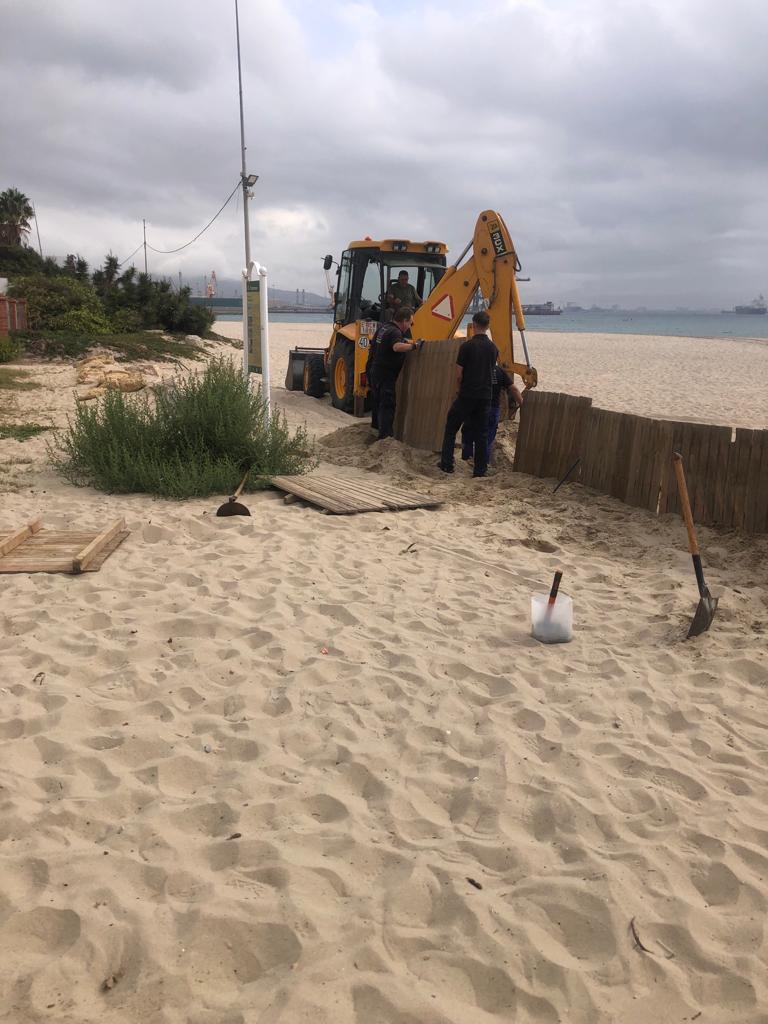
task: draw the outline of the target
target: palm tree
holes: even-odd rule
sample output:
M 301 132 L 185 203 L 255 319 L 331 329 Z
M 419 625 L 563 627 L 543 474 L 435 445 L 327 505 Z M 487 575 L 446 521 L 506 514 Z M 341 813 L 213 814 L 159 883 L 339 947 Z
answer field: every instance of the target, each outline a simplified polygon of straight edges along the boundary
M 34 215 L 34 210 L 28 197 L 16 188 L 9 188 L 0 194 L 0 224 L 5 229 L 3 233 L 8 237 L 12 244 L 21 244 L 25 237 L 30 231 L 30 222 Z

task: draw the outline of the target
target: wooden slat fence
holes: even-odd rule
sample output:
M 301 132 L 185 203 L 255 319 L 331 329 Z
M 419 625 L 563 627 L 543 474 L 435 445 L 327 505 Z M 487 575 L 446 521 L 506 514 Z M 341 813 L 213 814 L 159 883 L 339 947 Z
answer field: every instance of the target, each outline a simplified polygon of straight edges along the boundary
M 739 528 L 751 533 L 768 532 L 768 430 L 736 429 L 735 434 L 730 427 L 660 420 L 594 408 L 589 398 L 534 391 L 528 392 L 521 411 L 514 465 L 515 471 L 540 477 L 561 478 L 578 457 L 581 461 L 571 479 L 632 505 L 660 514 L 680 511 L 672 460 L 674 450 L 683 456 L 694 518 L 697 523 Z

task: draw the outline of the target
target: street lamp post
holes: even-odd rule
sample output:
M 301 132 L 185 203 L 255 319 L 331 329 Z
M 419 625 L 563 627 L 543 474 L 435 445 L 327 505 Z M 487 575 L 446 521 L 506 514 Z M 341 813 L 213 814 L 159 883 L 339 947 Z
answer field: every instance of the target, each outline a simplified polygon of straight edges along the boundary
M 254 268 L 258 266 L 251 259 L 249 213 L 250 190 L 257 182 L 259 176 L 247 173 L 244 125 L 244 116 L 238 0 L 235 0 L 236 31 L 241 149 L 241 179 L 243 191 L 243 205 L 245 256 L 245 267 L 242 273 L 243 279 L 243 367 L 246 380 L 249 380 L 249 355 L 250 343 L 248 327 L 248 286 Z M 268 415 L 270 410 L 268 335 L 266 325 L 268 299 L 265 268 L 258 267 L 257 272 L 260 276 L 261 340 L 262 393 L 266 401 Z

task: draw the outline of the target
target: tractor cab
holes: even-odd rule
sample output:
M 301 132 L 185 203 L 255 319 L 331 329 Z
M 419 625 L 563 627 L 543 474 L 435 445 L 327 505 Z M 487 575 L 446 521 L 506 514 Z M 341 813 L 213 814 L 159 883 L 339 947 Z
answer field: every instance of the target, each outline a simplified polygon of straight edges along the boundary
M 366 369 L 370 344 L 381 322 L 393 319 L 394 307 L 388 305 L 387 293 L 402 271 L 407 271 L 408 281 L 422 301 L 427 299 L 445 272 L 447 247 L 444 243 L 395 240 L 374 241 L 368 238 L 348 244 L 338 264 L 336 288 L 332 289 L 333 331 L 328 347 L 323 351 L 297 347 L 290 353 L 286 385 L 287 390 L 301 390 L 313 397 L 321 397 L 328 391 L 334 407 L 361 417 L 367 410 L 368 387 Z M 324 258 L 324 268 L 327 275 L 335 261 L 329 255 Z
M 352 243 L 342 255 L 338 270 L 334 309 L 334 323 L 344 326 L 362 320 L 379 322 L 390 318 L 386 297 L 391 283 L 396 282 L 401 271 L 407 272 L 409 282 L 422 300 L 429 295 L 444 272 L 446 265 L 446 247 L 440 243 L 414 243 L 390 240 L 377 243 L 367 239 L 363 241 Z

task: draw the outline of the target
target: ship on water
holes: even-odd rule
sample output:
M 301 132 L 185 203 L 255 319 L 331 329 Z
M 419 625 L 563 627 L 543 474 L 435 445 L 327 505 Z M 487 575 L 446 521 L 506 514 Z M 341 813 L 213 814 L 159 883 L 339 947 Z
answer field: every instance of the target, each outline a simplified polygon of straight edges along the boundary
M 736 305 L 732 311 L 737 314 L 757 314 L 759 315 L 768 313 L 768 306 L 763 295 L 761 293 L 758 298 L 754 299 L 751 303 L 744 305 Z
M 552 300 L 544 303 L 523 304 L 522 308 L 525 315 L 561 315 L 561 309 L 554 306 Z

